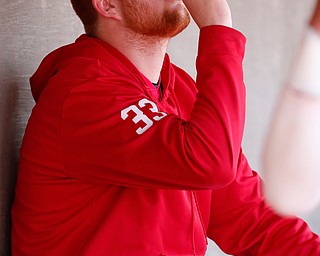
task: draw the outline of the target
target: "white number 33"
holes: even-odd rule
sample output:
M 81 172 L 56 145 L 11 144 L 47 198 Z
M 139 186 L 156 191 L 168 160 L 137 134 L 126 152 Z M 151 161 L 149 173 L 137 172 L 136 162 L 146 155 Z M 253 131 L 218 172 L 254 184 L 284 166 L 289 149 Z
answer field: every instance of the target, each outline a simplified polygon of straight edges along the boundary
M 158 121 L 167 116 L 167 114 L 163 112 L 159 112 L 159 111 L 155 103 L 144 98 L 145 99 L 141 99 L 138 103 L 138 105 L 132 105 L 126 108 L 121 111 L 121 117 L 124 121 L 128 118 L 129 114 L 131 111 L 135 113 L 135 117 L 131 120 L 136 124 L 141 121 L 145 124 L 143 127 L 140 127 L 136 130 L 137 134 L 141 135 L 142 134 L 150 128 L 153 124 L 153 123 L 152 119 L 155 121 Z M 143 111 L 142 108 L 146 107 L 149 105 L 150 106 L 149 110 L 154 113 L 156 113 L 159 115 L 155 115 L 151 120 Z

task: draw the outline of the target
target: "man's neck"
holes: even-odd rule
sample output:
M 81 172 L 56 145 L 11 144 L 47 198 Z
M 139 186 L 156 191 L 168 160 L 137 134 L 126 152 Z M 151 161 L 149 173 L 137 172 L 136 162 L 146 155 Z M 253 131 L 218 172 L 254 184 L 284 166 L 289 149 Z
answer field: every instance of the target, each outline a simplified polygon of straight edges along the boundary
M 97 33 L 96 37 L 106 42 L 118 50 L 130 60 L 142 74 L 148 78 L 151 82 L 156 83 L 159 79 L 163 63 L 169 40 L 170 39 L 152 38 L 131 33 L 127 30 L 120 32 L 115 30 L 114 33 L 108 33 L 108 35 L 104 35 L 103 33 Z

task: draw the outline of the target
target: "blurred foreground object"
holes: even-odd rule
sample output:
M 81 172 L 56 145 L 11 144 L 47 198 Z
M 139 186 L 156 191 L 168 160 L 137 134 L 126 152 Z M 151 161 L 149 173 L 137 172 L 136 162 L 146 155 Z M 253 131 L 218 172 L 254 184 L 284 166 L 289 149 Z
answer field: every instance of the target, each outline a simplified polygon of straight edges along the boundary
M 267 135 L 262 161 L 265 183 L 265 194 L 267 200 L 275 210 L 282 214 L 289 215 L 301 214 L 310 211 L 317 205 L 320 200 L 320 0 L 318 0 L 315 10 L 293 63 L 289 77 L 276 107 L 269 131 Z

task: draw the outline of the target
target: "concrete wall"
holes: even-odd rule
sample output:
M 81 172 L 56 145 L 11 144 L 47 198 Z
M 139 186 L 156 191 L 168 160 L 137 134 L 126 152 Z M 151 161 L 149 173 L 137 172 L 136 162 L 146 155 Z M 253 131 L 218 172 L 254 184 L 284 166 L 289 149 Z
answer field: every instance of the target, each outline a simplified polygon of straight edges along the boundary
M 10 255 L 10 208 L 12 201 L 17 168 L 18 152 L 26 123 L 33 105 L 28 83 L 28 79 L 35 70 L 44 55 L 56 47 L 73 41 L 82 31 L 82 26 L 73 13 L 69 1 L 57 0 L 53 1 L 39 0 L 18 0 L 12 1 L 0 0 L 0 145 L 0 255 Z M 259 159 L 264 134 L 267 128 L 273 105 L 288 72 L 289 64 L 302 32 L 304 24 L 314 2 L 310 0 L 268 0 L 263 1 L 253 0 L 240 1 L 236 0 L 229 1 L 233 10 L 234 26 L 239 29 L 246 35 L 248 40 L 247 53 L 244 65 L 248 95 L 248 105 L 245 135 L 243 146 L 253 168 L 259 170 L 260 166 Z M 173 61 L 195 76 L 194 65 L 196 47 L 197 28 L 192 24 L 184 33 L 173 40 L 169 50 Z M 320 223 L 315 211 L 305 218 L 316 232 L 320 234 Z M 211 244 L 208 255 L 224 255 Z
M 73 13 L 69 1 L 57 0 L 53 1 L 37 0 L 16 0 L 12 1 L 0 0 L 0 21 L 0 255 L 9 255 L 10 241 L 10 208 L 12 202 L 17 169 L 18 152 L 26 123 L 34 103 L 31 96 L 28 80 L 45 54 L 60 45 L 72 42 L 82 31 L 82 27 L 78 20 Z

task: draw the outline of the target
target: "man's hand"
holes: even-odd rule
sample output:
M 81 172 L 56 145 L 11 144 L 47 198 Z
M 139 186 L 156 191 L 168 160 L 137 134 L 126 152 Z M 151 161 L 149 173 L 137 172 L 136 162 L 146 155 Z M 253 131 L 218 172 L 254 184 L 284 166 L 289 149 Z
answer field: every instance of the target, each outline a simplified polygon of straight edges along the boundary
M 183 0 L 186 6 L 194 20 L 200 29 L 201 27 L 212 25 L 222 25 L 232 27 L 232 23 L 231 12 L 228 4 L 226 0 Z
M 310 24 L 314 29 L 320 33 L 320 0 L 318 0 L 312 17 L 310 23 Z

